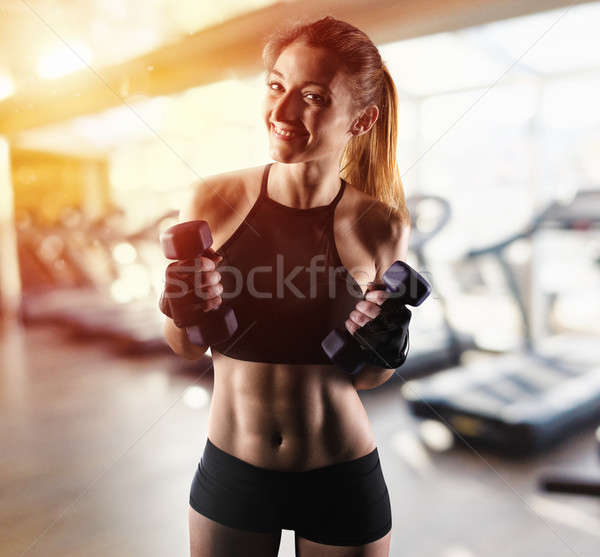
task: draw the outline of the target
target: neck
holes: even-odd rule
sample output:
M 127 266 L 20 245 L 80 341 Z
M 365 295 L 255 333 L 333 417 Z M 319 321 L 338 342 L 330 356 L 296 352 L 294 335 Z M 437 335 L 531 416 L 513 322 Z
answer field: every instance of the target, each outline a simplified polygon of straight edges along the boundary
M 287 164 L 276 162 L 271 167 L 270 174 L 274 179 L 269 181 L 269 195 L 283 204 L 296 208 L 304 209 L 326 205 L 330 203 L 339 191 L 341 184 L 337 163 L 323 160 L 313 160 L 307 162 Z

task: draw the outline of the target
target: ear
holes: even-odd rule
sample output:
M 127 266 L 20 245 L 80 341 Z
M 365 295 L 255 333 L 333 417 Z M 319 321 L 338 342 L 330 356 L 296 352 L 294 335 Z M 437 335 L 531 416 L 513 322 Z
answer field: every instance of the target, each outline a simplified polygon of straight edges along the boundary
M 368 107 L 353 121 L 350 132 L 354 135 L 358 136 L 368 132 L 372 127 L 375 123 L 378 117 L 379 111 L 377 105 L 371 105 Z

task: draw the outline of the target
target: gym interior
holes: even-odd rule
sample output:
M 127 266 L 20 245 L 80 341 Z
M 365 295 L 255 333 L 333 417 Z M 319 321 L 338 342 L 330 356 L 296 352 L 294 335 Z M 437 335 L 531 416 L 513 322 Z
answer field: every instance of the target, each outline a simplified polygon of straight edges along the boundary
M 522 2 L 490 0 L 388 2 L 344 1 L 154 2 L 8 0 L 0 5 L 0 369 L 0 553 L 4 556 L 159 556 L 188 554 L 188 488 L 205 440 L 213 377 L 210 353 L 196 362 L 176 356 L 165 342 L 158 303 L 167 263 L 159 242 L 160 233 L 178 221 L 178 210 L 192 185 L 206 176 L 270 161 L 260 108 L 265 89 L 259 50 L 265 34 L 282 18 L 334 16 L 359 26 L 374 40 L 393 76 L 399 96 L 398 161 L 412 223 L 408 263 L 430 281 L 433 295 L 413 311 L 409 357 L 389 381 L 375 389 L 358 391 L 374 431 L 394 513 L 390 555 L 428 557 L 590 557 L 600 554 L 600 39 L 600 2 L 541 0 Z M 294 556 L 293 532 L 284 530 L 279 555 Z

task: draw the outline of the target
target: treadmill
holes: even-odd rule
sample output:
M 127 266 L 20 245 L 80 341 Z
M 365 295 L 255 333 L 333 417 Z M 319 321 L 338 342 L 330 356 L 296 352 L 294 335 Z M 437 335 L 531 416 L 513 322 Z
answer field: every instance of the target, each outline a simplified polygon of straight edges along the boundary
M 467 261 L 489 256 L 496 257 L 512 295 L 517 303 L 525 331 L 523 347 L 512 352 L 455 367 L 431 377 L 411 380 L 403 385 L 402 392 L 410 410 L 415 416 L 439 421 L 450 427 L 458 445 L 469 445 L 490 450 L 506 456 L 521 456 L 545 450 L 579 429 L 600 421 L 600 340 L 598 336 L 567 333 L 551 335 L 538 342 L 533 342 L 530 322 L 525 303 L 514 272 L 504 253 L 515 241 L 531 237 L 545 227 L 573 230 L 600 229 L 600 190 L 580 191 L 568 205 L 553 202 L 540 212 L 525 229 L 493 245 L 468 252 Z

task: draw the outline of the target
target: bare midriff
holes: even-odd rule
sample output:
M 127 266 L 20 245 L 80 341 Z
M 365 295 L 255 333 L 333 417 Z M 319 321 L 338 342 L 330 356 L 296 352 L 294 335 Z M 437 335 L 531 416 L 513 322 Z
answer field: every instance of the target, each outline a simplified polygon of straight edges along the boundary
M 208 438 L 217 447 L 253 465 L 274 470 L 304 471 L 358 458 L 371 452 L 376 446 L 365 409 L 349 376 L 334 366 L 271 364 L 236 360 L 215 352 L 213 356 L 214 376 L 214 389 L 209 413 Z

